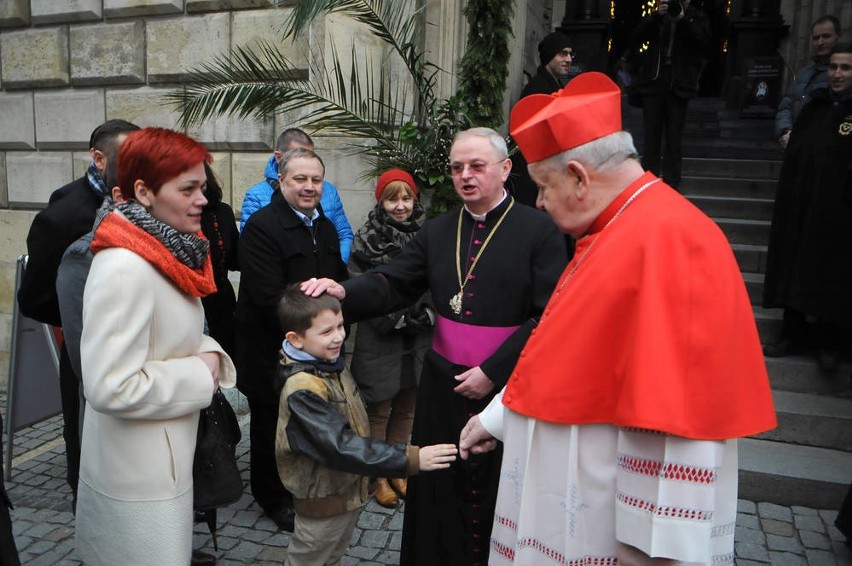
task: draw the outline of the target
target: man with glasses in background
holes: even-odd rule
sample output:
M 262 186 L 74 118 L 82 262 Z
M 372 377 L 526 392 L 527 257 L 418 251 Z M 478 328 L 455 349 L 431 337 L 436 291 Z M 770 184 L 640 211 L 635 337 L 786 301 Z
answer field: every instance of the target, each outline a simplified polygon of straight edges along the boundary
M 434 341 L 425 357 L 415 413 L 412 444 L 420 446 L 441 442 L 455 443 L 468 417 L 482 409 L 507 381 L 519 353 L 540 315 L 566 263 L 565 241 L 548 216 L 540 211 L 517 204 L 503 187 L 511 169 L 505 139 L 489 128 L 475 128 L 458 133 L 451 148 L 449 170 L 463 207 L 428 221 L 395 260 L 342 284 L 326 279 L 307 283 L 303 290 L 314 296 L 326 291 L 343 300 L 345 320 L 354 322 L 394 311 L 415 302 L 427 289 L 431 292 L 437 316 Z M 400 564 L 486 564 L 502 453 L 496 451 L 432 474 L 409 478 Z
M 540 63 L 536 75 L 531 78 L 522 91 L 521 98 L 534 94 L 550 94 L 565 86 L 569 80 L 572 63 L 575 56 L 571 40 L 568 36 L 558 31 L 554 31 L 543 38 L 538 47 Z
M 554 31 L 543 38 L 538 47 L 540 63 L 536 73 L 523 88 L 520 99 L 535 94 L 551 94 L 565 86 L 571 78 L 571 67 L 576 56 L 571 39 L 560 31 Z M 519 203 L 535 207 L 538 189 L 534 181 L 530 177 L 524 157 L 520 151 L 516 151 L 511 155 L 512 165 L 512 171 L 509 182 L 511 194 Z M 566 243 L 569 251 L 568 260 L 573 256 L 573 241 L 570 237 L 566 237 Z

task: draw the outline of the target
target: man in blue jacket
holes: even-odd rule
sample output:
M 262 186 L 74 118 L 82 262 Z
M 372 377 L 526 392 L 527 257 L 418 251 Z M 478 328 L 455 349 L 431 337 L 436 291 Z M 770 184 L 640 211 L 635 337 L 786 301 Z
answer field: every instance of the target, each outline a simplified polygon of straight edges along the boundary
M 835 16 L 828 15 L 818 18 L 812 25 L 812 41 L 816 53 L 810 62 L 798 72 L 788 90 L 780 102 L 775 122 L 775 133 L 782 148 L 786 149 L 794 123 L 802 107 L 809 101 L 811 92 L 819 88 L 826 88 L 828 84 L 827 72 L 829 57 L 841 34 L 840 22 Z
M 269 159 L 265 171 L 265 180 L 251 187 L 246 193 L 242 204 L 240 230 L 242 231 L 250 216 L 259 209 L 269 204 L 273 194 L 278 188 L 278 171 L 277 160 L 287 151 L 298 148 L 305 148 L 314 151 L 314 143 L 311 137 L 301 129 L 295 128 L 288 128 L 279 136 L 274 153 Z M 338 234 L 341 254 L 344 263 L 348 263 L 353 236 L 353 232 L 346 215 L 336 187 L 325 179 L 323 185 L 320 206 L 326 217 L 331 220 Z

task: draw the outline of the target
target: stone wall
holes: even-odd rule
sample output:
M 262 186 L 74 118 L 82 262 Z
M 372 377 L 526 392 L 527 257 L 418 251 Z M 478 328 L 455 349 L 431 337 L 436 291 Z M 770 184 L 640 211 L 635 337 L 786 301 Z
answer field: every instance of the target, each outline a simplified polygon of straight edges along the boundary
M 226 55 L 233 46 L 248 46 L 260 39 L 281 43 L 279 30 L 294 2 L 278 0 L 1 0 L 0 5 L 0 388 L 6 387 L 16 258 L 26 252 L 25 239 L 34 214 L 45 205 L 52 191 L 82 175 L 89 162 L 87 147 L 91 130 L 107 119 L 122 118 L 144 126 L 177 127 L 178 113 L 164 102 L 163 95 L 178 88 L 185 71 L 217 55 Z M 215 171 L 237 216 L 246 188 L 263 179 L 263 171 L 278 132 L 297 123 L 300 116 L 285 112 L 263 120 L 215 119 L 187 130 L 213 151 Z M 336 184 L 353 227 L 360 226 L 373 204 L 371 181 L 362 179 L 364 163 L 348 151 L 349 139 L 315 135 L 317 149 L 327 164 L 327 178 Z M 338 17 L 316 24 L 309 37 L 328 46 L 332 38 L 340 39 L 336 46 L 343 52 L 349 51 L 348 37 L 367 38 L 354 22 Z M 282 45 L 290 61 L 308 71 L 309 41 L 304 39 Z M 461 7 L 449 0 L 443 12 L 457 13 Z M 377 45 L 364 43 L 363 50 L 376 57 Z

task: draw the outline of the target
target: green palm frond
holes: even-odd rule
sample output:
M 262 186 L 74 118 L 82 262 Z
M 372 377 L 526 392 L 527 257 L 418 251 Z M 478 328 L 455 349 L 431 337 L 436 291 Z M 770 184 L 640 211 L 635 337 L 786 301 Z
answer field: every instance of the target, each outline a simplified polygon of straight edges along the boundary
M 404 0 L 397 0 L 390 2 L 382 0 L 314 0 L 297 2 L 284 26 L 285 38 L 302 34 L 321 13 L 340 13 L 368 26 L 375 35 L 388 43 L 400 42 L 405 43 L 415 38 L 415 18 L 420 10 L 410 10 L 410 3 Z
M 418 17 L 425 7 L 413 9 L 409 0 L 303 0 L 296 5 L 284 25 L 284 38 L 295 37 L 303 34 L 314 19 L 322 13 L 336 13 L 344 15 L 367 26 L 372 34 L 386 44 L 401 57 L 415 85 L 419 98 L 419 104 L 429 106 L 435 102 L 434 87 L 439 68 L 425 60 L 424 55 L 419 48 L 419 34 Z
M 306 69 L 292 64 L 277 45 L 267 42 L 258 43 L 250 47 L 235 47 L 229 55 L 216 58 L 189 73 L 182 88 L 167 95 L 168 102 L 179 106 L 182 128 L 223 115 L 263 120 L 276 113 L 303 111 L 299 124 L 312 132 L 323 130 L 353 140 L 349 145 L 350 151 L 364 155 L 370 167 L 363 175 L 372 176 L 390 167 L 400 167 L 412 172 L 421 188 L 434 190 L 432 213 L 446 209 L 456 197 L 445 169 L 453 134 L 471 125 L 459 98 L 440 99 L 437 92 L 438 67 L 426 60 L 421 44 L 421 2 L 413 0 L 299 0 L 283 27 L 284 39 L 304 35 L 315 18 L 323 14 L 342 14 L 365 26 L 372 35 L 385 43 L 384 57 L 378 58 L 353 42 L 349 49 L 349 63 L 344 65 L 334 41 L 330 41 L 329 53 L 311 52 Z
M 404 89 L 389 90 L 392 80 L 382 65 L 376 70 L 352 49 L 351 81 L 337 65 L 331 71 L 321 67 L 320 59 L 311 59 L 308 72 L 294 67 L 275 45 L 261 42 L 254 51 L 237 47 L 231 59 L 219 57 L 187 76 L 184 89 L 167 94 L 167 100 L 181 108 L 181 123 L 184 127 L 222 114 L 242 118 L 260 118 L 283 111 L 309 110 L 304 120 L 314 130 L 328 130 L 335 133 L 364 138 L 379 138 L 392 136 L 397 126 L 404 120 L 403 109 L 410 105 Z M 340 60 L 334 50 L 333 60 Z

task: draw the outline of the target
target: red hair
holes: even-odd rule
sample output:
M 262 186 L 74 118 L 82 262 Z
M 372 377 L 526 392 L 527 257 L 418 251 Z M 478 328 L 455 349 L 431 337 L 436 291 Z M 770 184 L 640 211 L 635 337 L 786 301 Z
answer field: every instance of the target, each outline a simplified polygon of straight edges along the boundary
M 184 134 L 164 128 L 149 127 L 131 133 L 121 145 L 118 157 L 118 168 L 117 181 L 124 199 L 135 199 L 134 183 L 141 179 L 149 190 L 156 194 L 164 184 L 199 163 L 213 161 L 205 145 Z

